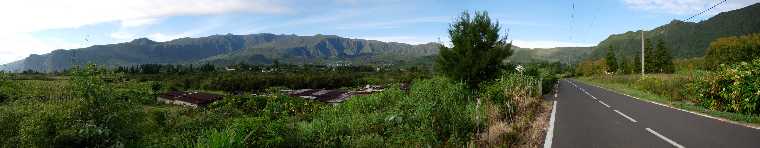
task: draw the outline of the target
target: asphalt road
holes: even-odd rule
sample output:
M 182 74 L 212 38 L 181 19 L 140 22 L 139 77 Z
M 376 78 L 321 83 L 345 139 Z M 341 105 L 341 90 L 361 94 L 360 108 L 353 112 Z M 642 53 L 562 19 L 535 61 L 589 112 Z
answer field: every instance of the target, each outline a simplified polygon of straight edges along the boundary
M 730 148 L 760 148 L 760 130 L 730 123 L 686 112 L 636 99 L 572 80 L 561 80 L 559 86 L 556 108 L 555 121 L 551 141 L 551 147 L 560 148 L 584 148 L 633 147 L 638 148 L 649 147 Z

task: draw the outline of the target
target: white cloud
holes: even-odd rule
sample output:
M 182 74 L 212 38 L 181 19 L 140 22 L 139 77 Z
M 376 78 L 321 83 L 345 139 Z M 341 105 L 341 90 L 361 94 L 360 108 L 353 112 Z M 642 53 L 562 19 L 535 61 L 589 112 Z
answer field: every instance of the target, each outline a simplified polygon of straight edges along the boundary
M 708 8 L 720 2 L 720 0 L 623 0 L 626 5 L 631 8 L 648 11 L 663 13 L 676 14 L 680 15 L 695 14 Z M 756 0 L 730 0 L 725 3 L 718 6 L 704 15 L 710 16 L 721 12 L 733 10 L 747 6 L 759 2 Z
M 0 45 L 2 45 L 2 48 L 0 48 L 0 64 L 7 63 L 22 59 L 32 54 L 43 54 L 48 53 L 54 49 L 71 48 L 77 48 L 82 47 L 85 45 L 74 44 L 62 41 L 63 40 L 41 40 L 27 34 L 19 33 L 21 34 L 6 34 L 0 37 Z
M 127 26 L 142 25 L 153 22 L 158 18 L 179 15 L 201 15 L 243 11 L 247 12 L 270 13 L 279 13 L 291 11 L 286 7 L 282 6 L 272 1 L 264 0 L 131 0 L 127 1 L 119 0 L 68 0 L 64 1 L 52 0 L 25 0 L 21 1 L 0 2 L 0 18 L 7 20 L 0 24 L 0 33 L 11 32 L 30 32 L 62 28 L 74 28 L 92 24 L 115 21 L 122 21 L 122 24 Z
M 414 45 L 423 44 L 431 42 L 435 42 L 436 39 L 431 37 L 430 38 L 426 37 L 405 36 L 378 36 L 374 37 L 371 36 L 367 37 L 359 37 L 357 38 L 371 40 L 376 40 L 386 42 L 392 42 L 405 43 Z
M 138 18 L 140 19 L 135 19 L 121 20 L 121 26 L 124 27 L 137 27 L 154 24 L 158 22 L 161 19 L 157 18 Z
M 523 48 L 543 48 L 564 47 L 587 47 L 594 46 L 594 44 L 586 43 L 575 43 L 571 42 L 551 41 L 531 40 L 513 40 L 513 45 Z
M 122 28 L 138 27 L 157 23 L 163 18 L 181 15 L 210 15 L 234 12 L 269 13 L 291 13 L 291 9 L 282 5 L 278 1 L 270 0 L 19 0 L 15 1 L 0 1 L 0 17 L 3 21 L 0 25 L 0 42 L 3 46 L 0 50 L 0 64 L 22 59 L 32 53 L 40 54 L 49 52 L 55 49 L 72 48 L 72 44 L 61 41 L 40 40 L 34 37 L 31 33 L 53 29 L 65 29 L 82 27 L 88 25 L 110 22 L 119 22 Z M 110 34 L 113 39 L 126 39 L 135 37 L 135 35 L 124 31 L 120 31 Z M 153 35 L 162 39 L 170 36 Z
M 118 31 L 110 34 L 110 38 L 111 37 L 118 40 L 125 40 L 134 39 L 136 36 L 132 33 L 127 32 L 123 31 Z
M 340 29 L 384 29 L 399 28 L 403 26 L 406 26 L 410 24 L 425 23 L 447 23 L 454 19 L 450 17 L 440 16 L 434 17 L 423 17 L 408 19 L 386 21 L 366 22 L 354 23 L 339 25 L 335 28 Z

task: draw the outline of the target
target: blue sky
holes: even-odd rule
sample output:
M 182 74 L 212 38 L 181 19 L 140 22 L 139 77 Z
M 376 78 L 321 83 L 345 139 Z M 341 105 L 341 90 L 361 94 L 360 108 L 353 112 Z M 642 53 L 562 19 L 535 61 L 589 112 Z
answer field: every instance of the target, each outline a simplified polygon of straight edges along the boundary
M 72 0 L 62 1 L 24 0 L 20 1 L 0 2 L 0 18 L 4 19 L 0 26 L 0 64 L 22 59 L 30 54 L 44 54 L 56 49 L 67 49 L 124 42 L 143 37 L 158 41 L 166 41 L 183 37 L 200 37 L 218 34 L 243 34 L 266 33 L 303 35 L 326 34 L 348 37 L 415 44 L 448 40 L 447 27 L 462 11 L 488 11 L 492 18 L 499 21 L 505 33 L 509 27 L 510 38 L 517 46 L 535 48 L 566 46 L 593 46 L 611 34 L 634 30 L 651 29 L 675 19 L 682 20 L 719 2 L 719 0 L 509 0 L 316 0 L 132 0 Z M 741 8 L 758 2 L 758 0 L 732 0 L 691 21 L 701 21 L 720 12 Z

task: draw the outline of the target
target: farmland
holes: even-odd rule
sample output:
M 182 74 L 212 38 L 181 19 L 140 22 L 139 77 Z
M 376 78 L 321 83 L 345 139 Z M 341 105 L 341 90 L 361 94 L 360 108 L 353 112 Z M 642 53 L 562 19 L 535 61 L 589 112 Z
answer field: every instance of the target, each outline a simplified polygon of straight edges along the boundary
M 533 76 L 505 73 L 498 80 L 486 85 L 488 91 L 475 94 L 466 89 L 463 84 L 454 82 L 444 77 L 416 78 L 407 93 L 399 88 L 400 81 L 389 83 L 386 91 L 366 96 L 356 96 L 337 106 L 290 96 L 272 89 L 267 96 L 252 96 L 250 92 L 241 94 L 223 91 L 225 98 L 204 108 L 195 109 L 155 102 L 156 94 L 164 88 L 151 88 L 158 82 L 135 80 L 144 76 L 115 73 L 91 67 L 69 75 L 48 77 L 58 79 L 22 80 L 20 74 L 6 75 L 3 84 L 3 92 L 10 92 L 0 105 L 3 145 L 12 146 L 66 145 L 71 144 L 82 145 L 119 144 L 131 147 L 157 146 L 161 147 L 186 146 L 216 146 L 230 144 L 226 146 L 262 145 L 278 147 L 299 146 L 314 146 L 407 145 L 430 146 L 481 144 L 497 143 L 519 145 L 531 140 L 526 135 L 497 140 L 484 140 L 478 136 L 499 124 L 510 125 L 521 127 L 500 126 L 499 128 L 513 128 L 518 131 L 490 135 L 519 135 L 520 131 L 530 129 L 530 122 L 537 112 L 549 106 L 539 99 L 537 81 Z M 97 112 L 98 116 L 86 115 L 81 112 Z M 107 103 L 108 109 L 93 105 Z M 475 99 L 481 99 L 483 104 L 475 104 Z M 509 98 L 522 98 L 518 102 Z M 162 86 L 170 89 L 176 86 Z M 532 89 L 513 89 L 526 87 Z

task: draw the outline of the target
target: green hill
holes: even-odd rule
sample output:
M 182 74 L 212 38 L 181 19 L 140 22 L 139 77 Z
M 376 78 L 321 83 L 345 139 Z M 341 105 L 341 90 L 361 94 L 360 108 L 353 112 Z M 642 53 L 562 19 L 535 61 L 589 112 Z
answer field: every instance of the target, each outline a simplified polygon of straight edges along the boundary
M 346 62 L 359 65 L 372 63 L 383 64 L 392 64 L 396 62 L 413 59 L 434 54 L 438 52 L 438 44 L 433 43 L 417 45 L 412 45 L 400 43 L 358 39 L 350 39 L 332 35 L 299 36 L 293 35 L 279 35 L 263 33 L 262 34 L 240 35 L 234 35 L 230 34 L 196 38 L 182 38 L 164 42 L 157 42 L 143 38 L 124 43 L 104 45 L 98 45 L 85 48 L 66 50 L 56 50 L 48 54 L 38 55 L 34 54 L 22 60 L 0 66 L 0 70 L 11 71 L 21 71 L 30 69 L 43 72 L 60 71 L 76 65 L 91 63 L 110 66 L 119 65 L 154 64 L 196 64 L 200 63 L 233 64 L 243 62 L 251 64 L 269 64 L 276 60 L 281 62 L 298 64 L 303 63 L 319 63 L 328 64 L 334 62 Z
M 667 24 L 648 31 L 644 32 L 646 38 L 655 41 L 661 39 L 665 41 L 668 47 L 675 58 L 683 58 L 700 57 L 704 56 L 709 43 L 718 38 L 732 36 L 737 36 L 760 32 L 760 2 L 743 8 L 731 11 L 723 12 L 706 20 L 697 23 L 675 20 Z M 599 43 L 597 47 L 604 47 L 602 48 L 595 48 L 591 55 L 592 58 L 600 58 L 604 56 L 607 47 L 612 46 L 617 49 L 617 54 L 630 55 L 639 53 L 641 49 L 641 31 L 631 31 L 621 34 L 613 34 L 603 41 Z

